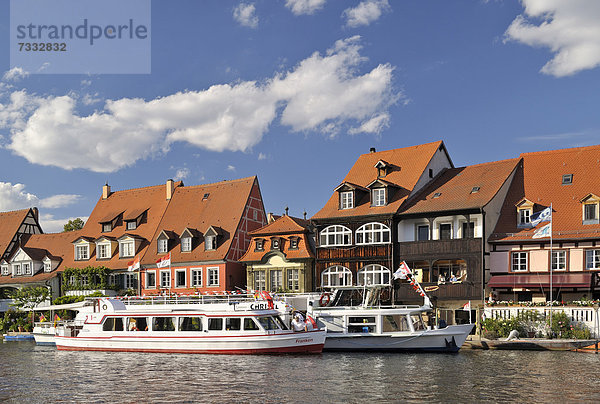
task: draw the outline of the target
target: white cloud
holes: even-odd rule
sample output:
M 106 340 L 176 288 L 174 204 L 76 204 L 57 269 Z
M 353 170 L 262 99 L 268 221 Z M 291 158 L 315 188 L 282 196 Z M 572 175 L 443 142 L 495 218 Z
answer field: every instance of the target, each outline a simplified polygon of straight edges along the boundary
M 353 28 L 364 25 L 368 25 L 380 18 L 383 13 L 392 10 L 387 0 L 366 0 L 359 3 L 356 7 L 345 9 L 342 15 L 346 20 L 346 25 Z
M 358 128 L 352 128 L 347 132 L 351 134 L 364 133 L 379 133 L 383 130 L 389 126 L 390 117 L 388 113 L 381 113 L 362 123 Z
M 266 154 L 265 154 L 261 152 L 260 154 L 259 152 L 258 159 L 259 160 L 266 160 L 267 158 Z
M 14 184 L 6 182 L 0 182 L 0 211 L 6 211 L 23 209 L 35 206 L 52 209 L 57 208 L 61 208 L 77 202 L 81 199 L 81 195 L 60 194 L 41 199 L 34 194 L 25 191 L 25 184 Z
M 186 178 L 190 175 L 190 169 L 188 168 L 182 168 L 177 170 L 175 175 L 173 179 L 176 181 L 182 180 Z
M 97 92 L 93 94 L 87 93 L 83 96 L 82 101 L 84 105 L 90 105 L 101 102 L 102 100 L 103 99 L 99 98 L 99 93 Z
M 359 74 L 359 66 L 367 60 L 360 55 L 359 36 L 338 41 L 323 56 L 318 52 L 303 60 L 294 68 L 261 82 L 251 81 L 214 85 L 204 90 L 180 92 L 148 101 L 137 98 L 126 98 L 106 101 L 103 109 L 86 116 L 80 115 L 76 109 L 78 102 L 86 103 L 75 94 L 42 97 L 22 90 L 13 92 L 5 104 L 0 104 L 0 128 L 10 128 L 10 143 L 7 147 L 32 163 L 71 169 L 82 168 L 98 172 L 112 172 L 134 164 L 137 160 L 166 153 L 173 142 L 183 142 L 211 151 L 247 151 L 260 142 L 281 107 L 281 124 L 289 126 L 293 132 L 315 130 L 331 136 L 346 128 L 357 132 L 378 133 L 386 127 L 388 121 L 371 121 L 378 116 L 387 116 L 388 107 L 402 95 L 392 91 L 393 66 L 382 64 L 363 74 Z
M 600 0 L 520 0 L 525 8 L 524 14 L 516 17 L 505 33 L 506 40 L 512 40 L 536 47 L 548 47 L 555 56 L 542 67 L 541 72 L 557 77 L 569 76 L 581 71 L 594 68 L 600 65 Z
M 234 172 L 236 171 L 236 167 L 232 165 L 228 165 L 227 168 L 228 171 Z
M 3 76 L 3 80 L 8 81 L 18 81 L 29 76 L 29 72 L 26 71 L 20 67 L 13 67 L 13 68 L 7 71 Z
M 285 6 L 292 11 L 293 15 L 309 15 L 314 13 L 322 8 L 326 2 L 326 0 L 286 0 Z
M 83 79 L 85 80 L 81 80 L 81 86 L 84 87 L 90 86 L 92 83 L 92 81 L 91 80 Z
M 51 214 L 40 214 L 39 220 L 42 228 L 45 233 L 59 233 L 64 231 L 64 226 L 69 220 L 73 220 L 77 218 L 82 219 L 85 223 L 89 217 L 71 217 L 59 219 L 55 218 L 55 216 Z
M 258 27 L 259 18 L 255 15 L 256 10 L 254 4 L 241 3 L 234 8 L 233 15 L 234 19 L 243 26 L 254 28 Z
M 82 199 L 82 195 L 70 194 L 57 194 L 59 195 L 54 195 L 50 197 L 39 200 L 39 206 L 43 208 L 47 208 L 52 209 L 57 208 L 61 208 L 78 202 Z

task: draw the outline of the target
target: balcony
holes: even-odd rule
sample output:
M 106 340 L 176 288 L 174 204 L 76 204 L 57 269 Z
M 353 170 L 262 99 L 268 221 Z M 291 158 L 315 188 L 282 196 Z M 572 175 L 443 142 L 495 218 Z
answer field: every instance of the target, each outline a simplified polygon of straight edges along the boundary
M 480 255 L 482 251 L 482 238 L 475 238 L 471 239 L 432 240 L 424 241 L 403 242 L 398 243 L 398 253 L 401 260 L 429 259 L 433 256 L 448 259 L 454 259 L 465 258 L 465 256 Z
M 482 300 L 482 286 L 480 282 L 474 281 L 468 281 L 463 283 L 453 284 L 446 284 L 438 285 L 435 283 L 426 283 L 422 284 L 422 287 L 435 286 L 439 286 L 439 289 L 427 293 L 431 298 L 436 298 L 440 301 L 445 300 Z M 395 292 L 397 302 L 408 303 L 422 303 L 424 299 L 415 292 L 410 284 L 404 284 L 403 282 Z
M 370 259 L 375 258 L 380 258 L 385 259 L 391 257 L 392 248 L 392 244 L 383 244 L 379 245 L 358 245 L 338 247 L 321 247 L 317 248 L 317 260 L 362 260 L 366 258 Z

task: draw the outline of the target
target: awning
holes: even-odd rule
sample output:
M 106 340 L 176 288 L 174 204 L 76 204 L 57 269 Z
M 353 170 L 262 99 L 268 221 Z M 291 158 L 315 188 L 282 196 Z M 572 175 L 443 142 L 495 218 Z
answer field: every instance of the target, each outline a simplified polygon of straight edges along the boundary
M 545 273 L 539 274 L 500 275 L 494 275 L 488 283 L 488 287 L 497 288 L 516 287 L 521 288 L 550 287 L 550 275 Z M 552 281 L 554 287 L 558 287 L 587 288 L 591 287 L 592 273 L 563 273 L 559 274 L 553 274 Z

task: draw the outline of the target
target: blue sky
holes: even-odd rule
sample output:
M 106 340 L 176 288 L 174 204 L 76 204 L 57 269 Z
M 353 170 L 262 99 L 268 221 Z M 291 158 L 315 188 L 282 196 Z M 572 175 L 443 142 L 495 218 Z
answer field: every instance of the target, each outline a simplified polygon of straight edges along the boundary
M 45 231 L 60 231 L 68 218 L 88 216 L 96 202 L 106 181 L 116 190 L 159 184 L 169 178 L 182 179 L 187 186 L 258 175 L 267 211 L 281 213 L 288 205 L 293 216 L 312 215 L 321 208 L 357 158 L 374 146 L 380 151 L 443 139 L 456 166 L 516 157 L 522 152 L 600 144 L 600 3 L 595 0 L 458 0 L 454 1 L 316 0 L 257 0 L 253 1 L 179 0 L 151 1 L 151 74 L 41 74 L 10 65 L 9 0 L 0 0 L 0 160 L 0 211 L 39 206 Z

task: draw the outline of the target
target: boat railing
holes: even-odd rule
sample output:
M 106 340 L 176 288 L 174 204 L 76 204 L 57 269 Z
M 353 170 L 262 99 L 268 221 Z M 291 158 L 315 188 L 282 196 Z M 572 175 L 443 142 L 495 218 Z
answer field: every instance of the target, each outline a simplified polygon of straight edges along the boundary
M 211 304 L 235 304 L 245 302 L 251 302 L 259 300 L 263 300 L 262 297 L 248 294 L 227 294 L 225 295 L 195 295 L 147 296 L 129 296 L 117 297 L 113 298 L 120 301 L 126 305 L 168 305 Z

